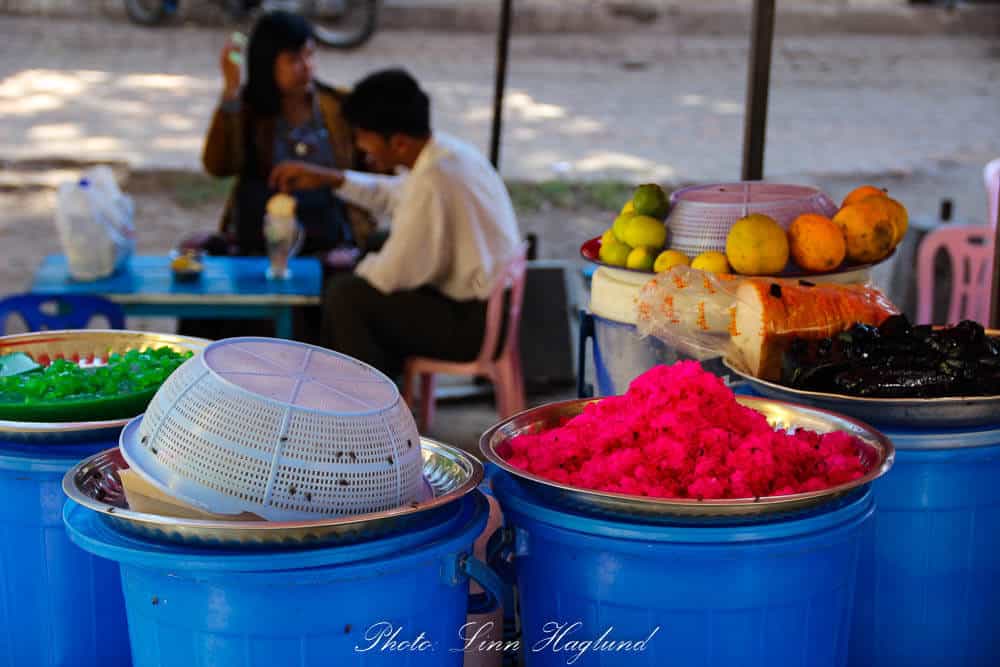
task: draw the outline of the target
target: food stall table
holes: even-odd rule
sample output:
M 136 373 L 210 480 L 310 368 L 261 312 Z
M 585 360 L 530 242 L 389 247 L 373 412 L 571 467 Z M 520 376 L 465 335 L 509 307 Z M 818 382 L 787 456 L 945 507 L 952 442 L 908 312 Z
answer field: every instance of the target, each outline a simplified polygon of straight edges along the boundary
M 204 257 L 204 273 L 195 280 L 188 282 L 177 281 L 170 268 L 171 257 L 164 255 L 141 255 L 133 257 L 124 269 L 107 278 L 89 282 L 74 281 L 69 276 L 66 258 L 62 255 L 50 255 L 45 258 L 34 276 L 31 292 L 51 294 L 99 294 L 121 305 L 128 315 L 236 319 L 274 319 L 277 338 L 292 338 L 292 307 L 319 304 L 322 285 L 322 268 L 319 260 L 314 258 L 296 258 L 289 261 L 291 276 L 283 280 L 270 280 L 265 277 L 268 261 L 265 257 Z

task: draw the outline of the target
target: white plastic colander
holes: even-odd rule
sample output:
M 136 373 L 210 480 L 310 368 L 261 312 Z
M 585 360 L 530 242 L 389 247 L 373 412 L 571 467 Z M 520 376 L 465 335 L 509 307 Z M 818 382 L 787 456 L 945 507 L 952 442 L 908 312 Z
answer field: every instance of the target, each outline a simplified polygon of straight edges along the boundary
M 383 511 L 426 499 L 427 487 L 423 480 L 420 438 L 413 418 L 393 382 L 377 370 L 350 357 L 304 343 L 266 338 L 232 338 L 216 342 L 178 368 L 159 389 L 137 427 L 124 430 L 120 448 L 129 466 L 161 490 L 206 511 L 219 514 L 253 513 L 268 520 L 291 521 Z
M 724 251 L 728 232 L 738 219 L 752 213 L 765 214 L 775 219 L 786 230 L 796 217 L 805 213 L 816 213 L 830 217 L 837 212 L 837 205 L 820 190 L 807 186 L 757 182 L 737 182 L 688 187 L 674 192 L 671 197 L 671 210 L 667 222 L 670 233 L 670 247 L 684 252 L 692 257 L 706 251 Z

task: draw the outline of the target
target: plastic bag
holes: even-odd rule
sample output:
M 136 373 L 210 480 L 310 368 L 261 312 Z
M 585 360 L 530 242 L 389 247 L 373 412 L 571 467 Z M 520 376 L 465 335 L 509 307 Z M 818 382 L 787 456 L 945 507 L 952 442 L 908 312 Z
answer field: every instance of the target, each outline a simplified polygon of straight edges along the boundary
M 681 265 L 655 277 L 640 290 L 637 302 L 637 328 L 641 336 L 656 336 L 683 354 L 700 359 L 724 356 L 757 377 L 773 380 L 780 376 L 781 358 L 785 349 L 795 338 L 818 339 L 836 335 L 858 322 L 877 325 L 899 311 L 880 291 L 867 283 L 855 284 L 822 283 L 804 279 L 783 279 L 710 274 Z
M 133 223 L 134 205 L 132 200 L 120 191 L 110 167 L 100 166 L 86 171 L 78 181 L 62 183 L 57 191 L 56 225 L 71 277 L 76 280 L 91 281 L 110 276 L 128 261 L 135 248 L 135 231 Z

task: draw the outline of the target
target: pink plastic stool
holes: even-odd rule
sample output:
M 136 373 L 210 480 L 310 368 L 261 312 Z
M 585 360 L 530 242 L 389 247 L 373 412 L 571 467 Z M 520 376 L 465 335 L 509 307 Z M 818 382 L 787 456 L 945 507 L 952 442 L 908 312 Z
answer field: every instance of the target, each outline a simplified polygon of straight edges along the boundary
M 998 219 L 998 209 L 1000 209 L 1000 157 L 988 163 L 984 169 L 984 184 L 986 189 L 988 202 L 987 213 L 988 215 L 987 224 L 995 229 Z
M 965 225 L 942 227 L 928 234 L 922 241 L 918 250 L 917 269 L 917 321 L 922 324 L 932 324 L 934 300 L 934 260 L 939 250 L 945 250 L 949 257 L 952 275 L 951 292 L 946 323 L 953 324 L 967 318 L 982 323 L 988 322 L 994 246 L 992 226 Z
M 412 410 L 416 378 L 420 377 L 420 406 L 418 426 L 421 433 L 425 433 L 433 421 L 435 403 L 434 386 L 434 374 L 439 373 L 483 377 L 493 382 L 499 415 L 502 419 L 524 409 L 525 403 L 524 385 L 520 359 L 519 336 L 526 267 L 526 247 L 522 247 L 517 257 L 504 267 L 488 300 L 485 335 L 478 358 L 470 362 L 454 362 L 422 357 L 407 358 L 404 367 L 404 399 Z M 503 319 L 504 293 L 509 286 L 510 290 L 504 345 L 499 356 L 493 357 L 500 337 Z

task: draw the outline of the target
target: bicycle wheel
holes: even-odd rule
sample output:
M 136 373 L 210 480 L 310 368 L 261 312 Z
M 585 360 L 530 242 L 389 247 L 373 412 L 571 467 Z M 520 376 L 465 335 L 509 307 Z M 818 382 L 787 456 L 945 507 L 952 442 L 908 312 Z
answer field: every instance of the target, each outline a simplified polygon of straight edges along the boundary
M 159 24 L 177 12 L 177 0 L 125 0 L 125 8 L 128 16 L 134 23 L 150 26 Z
M 377 26 L 380 0 L 339 0 L 332 12 L 320 11 L 312 19 L 315 37 L 321 44 L 334 48 L 346 49 L 359 47 L 370 39 Z M 332 3 L 318 2 L 321 7 Z

